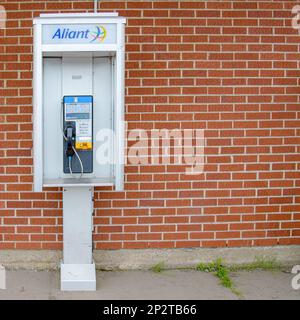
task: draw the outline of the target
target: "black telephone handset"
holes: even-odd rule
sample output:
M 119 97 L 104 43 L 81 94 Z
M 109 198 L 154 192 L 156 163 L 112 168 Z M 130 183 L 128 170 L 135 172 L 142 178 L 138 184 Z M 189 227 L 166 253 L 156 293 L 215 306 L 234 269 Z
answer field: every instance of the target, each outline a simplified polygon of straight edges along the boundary
M 75 153 L 73 143 L 74 145 L 74 136 L 76 135 L 73 135 L 73 127 L 70 126 L 66 128 L 67 146 L 66 153 L 66 157 L 67 155 L 68 159 L 73 157 Z

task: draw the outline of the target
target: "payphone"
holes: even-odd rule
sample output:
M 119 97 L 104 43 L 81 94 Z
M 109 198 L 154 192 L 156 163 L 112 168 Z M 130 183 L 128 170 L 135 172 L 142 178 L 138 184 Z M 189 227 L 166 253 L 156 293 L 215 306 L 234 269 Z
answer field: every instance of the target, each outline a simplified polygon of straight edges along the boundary
M 76 13 L 54 14 L 42 14 L 34 19 L 34 51 L 33 85 L 34 125 L 33 133 L 34 183 L 34 191 L 42 192 L 44 187 L 62 187 L 63 229 L 63 259 L 61 263 L 61 290 L 96 290 L 95 264 L 93 260 L 92 244 L 94 187 L 103 186 L 113 188 L 117 191 L 124 190 L 124 151 L 125 147 L 124 112 L 125 42 L 125 27 L 126 19 L 115 13 Z M 112 139 L 107 143 L 108 149 L 103 148 L 103 135 L 107 131 Z
M 93 173 L 93 96 L 64 96 L 63 99 L 63 153 L 64 156 L 63 165 L 64 166 L 63 171 L 72 175 L 76 173 Z

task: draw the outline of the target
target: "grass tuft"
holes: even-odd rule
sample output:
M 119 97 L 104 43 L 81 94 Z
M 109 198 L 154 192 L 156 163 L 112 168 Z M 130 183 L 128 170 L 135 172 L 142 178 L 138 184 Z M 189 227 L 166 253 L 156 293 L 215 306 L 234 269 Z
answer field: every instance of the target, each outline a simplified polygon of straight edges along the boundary
M 230 289 L 234 293 L 239 296 L 242 296 L 240 292 L 235 288 L 233 283 L 230 277 L 229 272 L 242 271 L 265 270 L 263 271 L 273 271 L 282 269 L 282 265 L 277 262 L 275 258 L 269 258 L 262 256 L 256 256 L 254 261 L 248 264 L 235 265 L 229 266 L 225 266 L 222 262 L 221 258 L 209 263 L 200 263 L 195 267 L 199 271 L 214 273 L 216 277 L 220 280 L 220 284 L 225 287 Z
M 233 293 L 239 296 L 241 295 L 238 291 L 234 286 L 232 281 L 229 275 L 229 269 L 223 264 L 221 259 L 220 258 L 210 263 L 199 263 L 196 268 L 198 271 L 209 272 L 214 273 L 215 275 L 219 280 L 221 285 L 225 287 L 230 289 Z
M 152 267 L 151 266 L 151 271 L 156 272 L 154 273 L 159 273 L 163 271 L 164 269 L 164 262 L 160 262 L 158 263 Z
M 282 266 L 281 264 L 277 262 L 275 258 L 267 258 L 263 256 L 257 256 L 252 263 L 232 266 L 229 267 L 230 271 L 250 271 L 257 270 L 272 271 L 279 270 L 283 267 Z

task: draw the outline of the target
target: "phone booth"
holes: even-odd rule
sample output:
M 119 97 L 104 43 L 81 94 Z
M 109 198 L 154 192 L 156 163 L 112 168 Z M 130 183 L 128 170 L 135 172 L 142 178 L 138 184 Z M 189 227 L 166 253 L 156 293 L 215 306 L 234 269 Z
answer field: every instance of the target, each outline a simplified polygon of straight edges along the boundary
M 34 115 L 34 191 L 41 192 L 44 187 L 62 187 L 63 193 L 63 260 L 61 264 L 61 290 L 96 290 L 95 267 L 92 256 L 92 241 L 93 187 L 98 186 L 114 186 L 115 190 L 123 190 L 124 180 L 124 62 L 125 53 L 124 44 L 125 37 L 124 32 L 126 20 L 115 13 L 82 13 L 78 14 L 42 14 L 33 20 L 34 28 L 34 73 L 33 77 Z

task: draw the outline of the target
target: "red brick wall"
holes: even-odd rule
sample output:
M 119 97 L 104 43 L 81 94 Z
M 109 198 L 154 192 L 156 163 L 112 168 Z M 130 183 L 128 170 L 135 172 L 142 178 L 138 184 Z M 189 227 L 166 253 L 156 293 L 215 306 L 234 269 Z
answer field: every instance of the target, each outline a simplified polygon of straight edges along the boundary
M 129 19 L 126 29 L 126 117 L 129 129 L 138 128 L 149 130 L 155 128 L 204 128 L 206 143 L 206 162 L 203 174 L 192 176 L 185 175 L 185 166 L 169 165 L 126 165 L 125 192 L 116 192 L 99 188 L 95 191 L 95 249 L 204 247 L 227 246 L 253 246 L 287 244 L 300 244 L 300 161 L 299 60 L 299 34 L 291 26 L 291 9 L 298 1 L 177 1 L 109 2 L 101 1 L 101 10 L 116 11 Z M 62 249 L 62 206 L 60 189 L 47 189 L 42 193 L 32 193 L 32 18 L 43 12 L 92 11 L 94 1 L 29 1 L 1 0 L 0 4 L 6 7 L 8 19 L 6 30 L 1 30 L 0 67 L 0 249 Z

